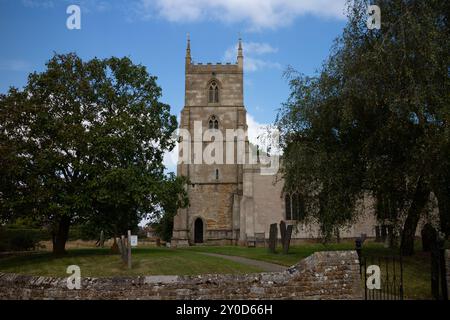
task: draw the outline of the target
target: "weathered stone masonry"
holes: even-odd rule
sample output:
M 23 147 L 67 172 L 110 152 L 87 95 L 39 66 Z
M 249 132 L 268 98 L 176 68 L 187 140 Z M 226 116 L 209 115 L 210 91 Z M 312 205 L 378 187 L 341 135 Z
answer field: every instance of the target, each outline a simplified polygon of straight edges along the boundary
M 362 294 L 358 259 L 355 251 L 336 251 L 334 252 L 318 252 L 301 261 L 296 265 L 283 272 L 240 275 L 163 276 L 124 277 L 116 278 L 83 278 L 81 290 L 67 290 L 65 278 L 42 277 L 0 273 L 0 299 L 362 299 Z

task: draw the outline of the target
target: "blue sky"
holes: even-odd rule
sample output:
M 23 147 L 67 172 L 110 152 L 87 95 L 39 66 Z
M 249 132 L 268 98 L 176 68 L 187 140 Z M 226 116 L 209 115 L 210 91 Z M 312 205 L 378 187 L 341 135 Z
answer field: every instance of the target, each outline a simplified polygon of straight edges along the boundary
M 186 33 L 190 33 L 192 57 L 195 62 L 235 62 L 236 53 L 234 49 L 240 34 L 244 43 L 245 75 L 245 105 L 253 123 L 264 124 L 273 122 L 278 107 L 287 99 L 289 92 L 288 84 L 283 77 L 283 72 L 289 64 L 302 73 L 312 75 L 319 68 L 328 54 L 334 39 L 340 34 L 346 21 L 344 15 L 344 0 L 175 0 L 113 0 L 109 1 L 95 0 L 0 0 L 0 92 L 5 93 L 10 86 L 22 87 L 26 82 L 28 72 L 44 70 L 45 62 L 55 53 L 75 52 L 85 60 L 93 57 L 128 56 L 136 63 L 144 64 L 150 73 L 158 77 L 158 83 L 163 89 L 162 100 L 170 105 L 174 114 L 179 115 L 184 103 L 184 61 L 186 42 Z M 71 3 L 81 7 L 81 30 L 69 30 L 66 26 L 67 15 L 66 10 Z

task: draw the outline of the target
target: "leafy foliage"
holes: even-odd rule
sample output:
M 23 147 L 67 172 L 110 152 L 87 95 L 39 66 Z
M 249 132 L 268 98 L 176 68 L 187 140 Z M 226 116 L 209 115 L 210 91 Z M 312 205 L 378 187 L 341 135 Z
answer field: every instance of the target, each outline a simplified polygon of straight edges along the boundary
M 22 91 L 12 87 L 7 94 L 0 96 L 0 183 L 0 217 L 6 221 L 22 216 L 32 217 L 40 223 L 50 225 L 54 235 L 54 251 L 63 252 L 70 224 L 92 222 L 115 234 L 137 225 L 142 218 L 156 213 L 164 196 L 160 191 L 165 179 L 163 161 L 164 152 L 172 149 L 175 142 L 171 136 L 177 125 L 176 117 L 170 114 L 170 106 L 159 101 L 161 90 L 156 83 L 156 77 L 150 76 L 144 66 L 133 64 L 129 58 L 93 59 L 84 63 L 75 53 L 62 55 L 56 54 L 48 62 L 45 72 L 30 74 L 26 85 Z
M 170 174 L 165 185 L 165 189 L 163 193 L 165 197 L 161 204 L 161 209 L 160 214 L 156 217 L 155 222 L 151 223 L 151 225 L 154 229 L 156 234 L 163 240 L 168 242 L 172 239 L 173 223 L 174 217 L 177 213 L 177 209 L 185 207 L 189 205 L 189 199 L 185 191 L 184 193 L 185 185 L 190 182 L 186 180 L 186 177 L 177 177 L 173 174 Z
M 280 110 L 276 121 L 282 135 L 284 154 L 284 173 L 287 191 L 300 190 L 309 200 L 309 217 L 319 221 L 325 238 L 330 237 L 334 228 L 350 223 L 359 215 L 358 204 L 367 194 L 376 198 L 378 219 L 387 220 L 402 230 L 402 252 L 411 255 L 415 229 L 431 192 L 438 198 L 442 231 L 449 233 L 449 158 L 450 79 L 448 1 L 378 1 L 382 14 L 381 30 L 369 30 L 366 26 L 368 1 L 356 0 L 349 3 L 347 24 L 318 76 L 309 78 L 288 69 L 292 95 Z

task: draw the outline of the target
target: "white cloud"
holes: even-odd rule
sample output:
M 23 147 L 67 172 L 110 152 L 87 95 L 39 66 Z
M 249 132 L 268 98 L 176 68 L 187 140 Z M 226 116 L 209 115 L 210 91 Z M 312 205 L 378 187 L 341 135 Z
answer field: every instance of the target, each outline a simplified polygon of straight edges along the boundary
M 248 72 L 252 72 L 268 68 L 281 69 L 282 67 L 279 63 L 275 62 L 268 61 L 259 57 L 263 55 L 274 53 L 278 52 L 278 48 L 273 48 L 270 44 L 266 43 L 250 42 L 243 42 L 244 60 L 244 69 Z M 235 62 L 237 55 L 237 45 L 230 47 L 225 51 L 224 58 L 224 62 Z
M 281 69 L 282 67 L 280 63 L 267 61 L 260 59 L 248 57 L 244 59 L 244 65 L 245 71 L 253 72 L 262 69 L 268 68 Z
M 275 28 L 288 25 L 299 16 L 308 14 L 327 18 L 344 19 L 344 9 L 346 0 L 226 0 L 218 0 L 214 1 L 208 0 L 140 0 L 140 6 L 143 15 L 149 17 L 149 12 L 153 12 L 167 20 L 173 22 L 193 22 L 209 20 L 220 21 L 226 23 L 237 23 L 244 22 L 251 29 L 256 30 L 266 28 Z
M 278 52 L 278 48 L 273 48 L 270 44 L 266 43 L 252 42 L 243 42 L 242 47 L 243 45 L 244 55 L 246 56 L 251 55 L 258 56 L 271 53 L 275 53 Z M 225 53 L 225 59 L 229 60 L 234 59 L 236 59 L 237 55 L 238 48 L 238 44 L 237 43 L 233 46 L 228 48 Z
M 18 59 L 6 59 L 4 60 L 0 60 L 0 70 L 7 71 L 28 71 L 31 69 L 31 65 L 27 61 Z
M 260 55 L 270 53 L 274 53 L 278 52 L 278 48 L 273 48 L 270 44 L 266 43 L 250 42 L 246 42 L 245 44 L 244 42 L 245 51 L 250 54 Z M 237 49 L 237 44 L 236 46 L 236 51 Z
M 176 143 L 174 148 L 171 152 L 165 151 L 163 159 L 163 163 L 166 168 L 166 172 L 172 172 L 176 173 L 177 168 L 178 156 L 178 143 Z M 177 123 L 179 124 L 181 120 L 180 115 L 178 115 L 177 118 Z M 178 134 L 178 128 L 175 133 L 176 134 Z
M 53 8 L 54 6 L 54 2 L 51 0 L 22 0 L 22 4 L 26 7 L 31 8 Z
M 250 143 L 257 145 L 261 144 L 261 142 L 259 138 L 261 136 L 266 132 L 268 124 L 261 123 L 257 121 L 256 121 L 254 117 L 248 113 L 247 114 L 248 138 Z
M 164 154 L 163 163 L 166 168 L 167 173 L 168 172 L 172 172 L 176 173 L 177 168 L 178 154 L 178 143 L 177 143 L 172 151 L 168 152 L 167 150 Z
M 81 7 L 82 13 L 104 12 L 110 10 L 113 5 L 118 5 L 125 4 L 125 0 L 120 1 L 116 0 L 116 2 L 112 3 L 105 0 L 77 0 L 75 4 Z M 25 7 L 34 9 L 39 8 L 48 9 L 52 9 L 56 7 L 56 3 L 60 4 L 61 2 L 65 5 L 69 5 L 73 4 L 74 0 L 65 0 L 63 1 L 59 0 L 59 2 L 54 0 L 22 0 L 22 3 Z

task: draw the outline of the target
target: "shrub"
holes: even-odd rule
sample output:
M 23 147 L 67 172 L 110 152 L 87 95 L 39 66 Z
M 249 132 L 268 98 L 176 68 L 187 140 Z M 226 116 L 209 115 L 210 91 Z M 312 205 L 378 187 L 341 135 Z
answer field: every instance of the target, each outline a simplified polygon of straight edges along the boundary
M 38 229 L 34 229 L 18 228 L 13 226 L 11 227 L 0 227 L 0 251 L 23 251 L 33 249 L 37 246 L 40 241 L 49 239 L 48 233 L 44 230 Z

